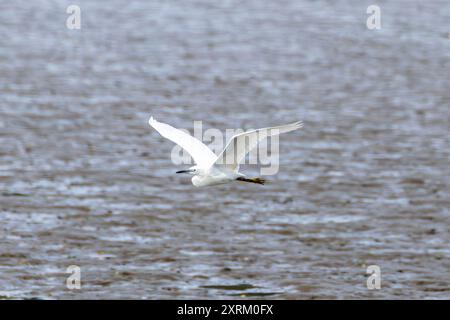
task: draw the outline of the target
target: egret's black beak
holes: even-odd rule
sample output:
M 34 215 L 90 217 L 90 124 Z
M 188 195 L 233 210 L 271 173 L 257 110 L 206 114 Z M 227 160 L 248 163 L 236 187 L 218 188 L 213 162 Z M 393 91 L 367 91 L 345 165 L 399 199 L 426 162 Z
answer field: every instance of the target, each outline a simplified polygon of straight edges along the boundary
M 176 172 L 177 174 L 180 173 L 189 173 L 193 171 L 194 170 L 181 170 Z

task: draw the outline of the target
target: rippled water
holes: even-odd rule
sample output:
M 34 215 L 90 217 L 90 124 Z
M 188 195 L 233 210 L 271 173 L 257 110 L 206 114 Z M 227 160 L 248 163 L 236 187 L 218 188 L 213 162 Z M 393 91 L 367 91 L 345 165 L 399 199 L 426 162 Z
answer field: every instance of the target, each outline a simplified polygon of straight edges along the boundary
M 207 0 L 158 2 L 148 1 L 78 1 L 82 12 L 82 30 L 68 30 L 65 26 L 67 1 L 1 1 L 0 7 L 0 298 L 164 298 L 234 298 L 239 297 L 289 299 L 358 298 L 450 298 L 449 167 L 449 141 L 450 7 L 447 1 L 380 1 L 383 29 L 371 32 L 365 27 L 367 1 L 279 1 L 268 4 L 257 0 L 212 2 Z M 253 128 L 304 120 L 304 129 L 281 137 L 281 171 L 264 186 L 237 183 L 205 189 L 194 188 L 187 177 L 173 174 L 181 168 L 170 161 L 171 144 L 146 125 L 149 115 L 178 127 L 192 129 L 194 120 L 204 120 L 204 129 Z M 366 266 L 379 264 L 382 274 L 382 289 L 370 292 L 366 287 Z M 75 264 L 82 268 L 82 290 L 66 289 L 66 267 Z M 244 173 L 258 173 L 254 167 L 244 167 Z

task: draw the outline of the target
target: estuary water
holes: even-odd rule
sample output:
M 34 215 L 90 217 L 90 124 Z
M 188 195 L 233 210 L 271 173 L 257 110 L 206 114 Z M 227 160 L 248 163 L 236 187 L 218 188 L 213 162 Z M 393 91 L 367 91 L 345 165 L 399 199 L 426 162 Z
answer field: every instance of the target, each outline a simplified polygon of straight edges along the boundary
M 72 1 L 1 1 L 0 6 L 0 299 L 207 299 L 264 298 L 281 299 L 450 299 L 449 162 L 450 7 L 447 1 L 376 1 L 381 9 L 381 30 L 366 29 L 367 8 L 373 1 L 237 1 L 178 0 L 170 1 L 78 0 L 81 11 L 81 30 L 66 28 L 67 8 Z M 265 186 L 237 183 L 201 189 L 192 186 L 188 176 L 174 174 L 185 167 L 173 164 L 170 157 L 173 145 L 146 124 L 149 117 L 192 131 L 194 121 L 202 120 L 204 129 L 258 128 L 302 120 L 305 128 L 280 137 L 280 170 Z M 381 290 L 368 290 L 366 268 L 376 264 L 381 270 Z M 81 289 L 68 290 L 66 269 L 72 264 L 81 268 Z M 242 171 L 251 176 L 259 175 L 258 166 L 242 166 Z

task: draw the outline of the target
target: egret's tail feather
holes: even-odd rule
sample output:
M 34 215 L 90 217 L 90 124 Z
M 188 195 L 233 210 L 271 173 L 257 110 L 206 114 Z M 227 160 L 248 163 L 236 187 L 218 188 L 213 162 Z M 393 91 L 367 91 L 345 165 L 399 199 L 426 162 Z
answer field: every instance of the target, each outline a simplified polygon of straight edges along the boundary
M 265 179 L 259 178 L 249 178 L 239 177 L 235 180 L 246 182 L 254 183 L 264 185 L 266 181 Z

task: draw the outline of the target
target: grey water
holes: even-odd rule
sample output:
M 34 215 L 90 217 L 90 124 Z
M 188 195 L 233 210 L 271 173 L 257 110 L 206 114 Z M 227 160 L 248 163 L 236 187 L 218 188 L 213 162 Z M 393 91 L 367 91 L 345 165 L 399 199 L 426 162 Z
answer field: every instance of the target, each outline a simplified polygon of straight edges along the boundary
M 381 30 L 366 29 L 367 8 L 373 1 L 208 1 L 204 0 L 168 1 L 80 0 L 81 30 L 68 30 L 66 25 L 68 1 L 1 1 L 0 6 L 0 299 L 176 299 L 180 298 L 337 299 L 450 299 L 449 162 L 450 7 L 447 1 L 376 1 L 381 9 Z M 170 161 L 172 145 L 146 124 L 150 115 L 176 127 L 192 130 L 193 121 L 203 120 L 204 129 L 257 128 L 303 120 L 305 128 L 280 137 L 280 169 L 265 186 L 236 183 L 203 189 L 193 188 L 188 177 L 174 174 L 181 168 Z M 368 290 L 366 267 L 377 264 L 381 271 L 381 290 Z M 66 268 L 72 264 L 81 267 L 81 289 L 68 290 Z M 242 172 L 256 175 L 259 167 L 243 165 Z

